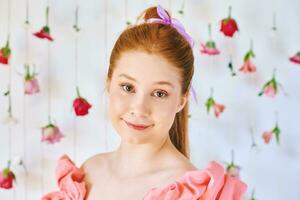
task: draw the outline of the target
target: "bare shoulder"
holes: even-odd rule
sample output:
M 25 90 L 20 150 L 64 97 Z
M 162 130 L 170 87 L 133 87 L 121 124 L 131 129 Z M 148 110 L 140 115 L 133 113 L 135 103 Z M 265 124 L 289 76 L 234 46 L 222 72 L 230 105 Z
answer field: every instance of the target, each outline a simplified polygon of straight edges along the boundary
M 80 168 L 85 174 L 86 180 L 91 180 L 93 176 L 94 178 L 97 172 L 98 173 L 102 171 L 106 168 L 107 164 L 107 159 L 111 152 L 106 152 L 104 153 L 100 153 L 92 156 L 85 161 L 84 162 L 81 166 Z

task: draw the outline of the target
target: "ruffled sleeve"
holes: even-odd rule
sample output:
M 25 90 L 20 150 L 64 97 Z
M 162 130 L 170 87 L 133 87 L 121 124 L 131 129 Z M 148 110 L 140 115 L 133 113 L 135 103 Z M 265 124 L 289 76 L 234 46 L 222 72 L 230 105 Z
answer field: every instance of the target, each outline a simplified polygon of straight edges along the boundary
M 154 188 L 147 192 L 143 198 L 143 200 L 242 200 L 243 196 L 247 189 L 247 185 L 240 180 L 239 178 L 226 175 L 226 172 L 222 165 L 214 161 L 212 161 L 205 170 L 201 170 L 189 171 L 184 174 L 179 180 L 171 184 L 164 188 Z
M 64 155 L 59 159 L 58 164 L 56 170 L 56 178 L 59 189 L 59 191 L 53 192 L 50 193 L 42 197 L 42 200 L 84 200 L 86 193 L 86 185 L 84 181 L 84 175 L 83 171 L 76 167 L 76 166 L 70 159 L 67 155 Z

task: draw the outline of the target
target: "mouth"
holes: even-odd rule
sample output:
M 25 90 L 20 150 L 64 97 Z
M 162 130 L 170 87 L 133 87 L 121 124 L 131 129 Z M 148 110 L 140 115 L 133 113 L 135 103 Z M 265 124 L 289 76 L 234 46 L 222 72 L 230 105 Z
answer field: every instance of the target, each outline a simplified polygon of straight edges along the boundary
M 135 124 L 128 122 L 124 120 L 124 121 L 127 125 L 129 127 L 135 130 L 144 130 L 152 126 L 153 125 L 147 125 L 139 124 Z

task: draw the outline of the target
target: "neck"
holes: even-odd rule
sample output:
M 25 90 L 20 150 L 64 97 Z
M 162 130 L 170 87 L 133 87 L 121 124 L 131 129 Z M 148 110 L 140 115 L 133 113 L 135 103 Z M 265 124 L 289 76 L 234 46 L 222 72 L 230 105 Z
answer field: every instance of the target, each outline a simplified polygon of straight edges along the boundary
M 171 141 L 169 137 L 157 144 L 152 143 L 140 144 L 135 144 L 129 143 L 122 141 L 120 145 L 117 150 L 113 152 L 112 167 L 116 174 L 121 177 L 132 177 L 137 176 L 148 173 L 158 170 L 163 167 L 164 162 L 166 162 L 170 155 L 175 153 L 177 150 Z

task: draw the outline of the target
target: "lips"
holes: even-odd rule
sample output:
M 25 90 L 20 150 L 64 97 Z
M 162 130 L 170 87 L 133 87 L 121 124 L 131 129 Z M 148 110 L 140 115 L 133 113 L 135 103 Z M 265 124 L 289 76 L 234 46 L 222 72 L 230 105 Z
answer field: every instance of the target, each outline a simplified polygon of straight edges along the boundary
M 149 127 L 153 125 L 149 125 L 135 124 L 131 123 L 124 120 L 127 125 L 131 128 L 132 128 L 136 130 L 144 130 Z

